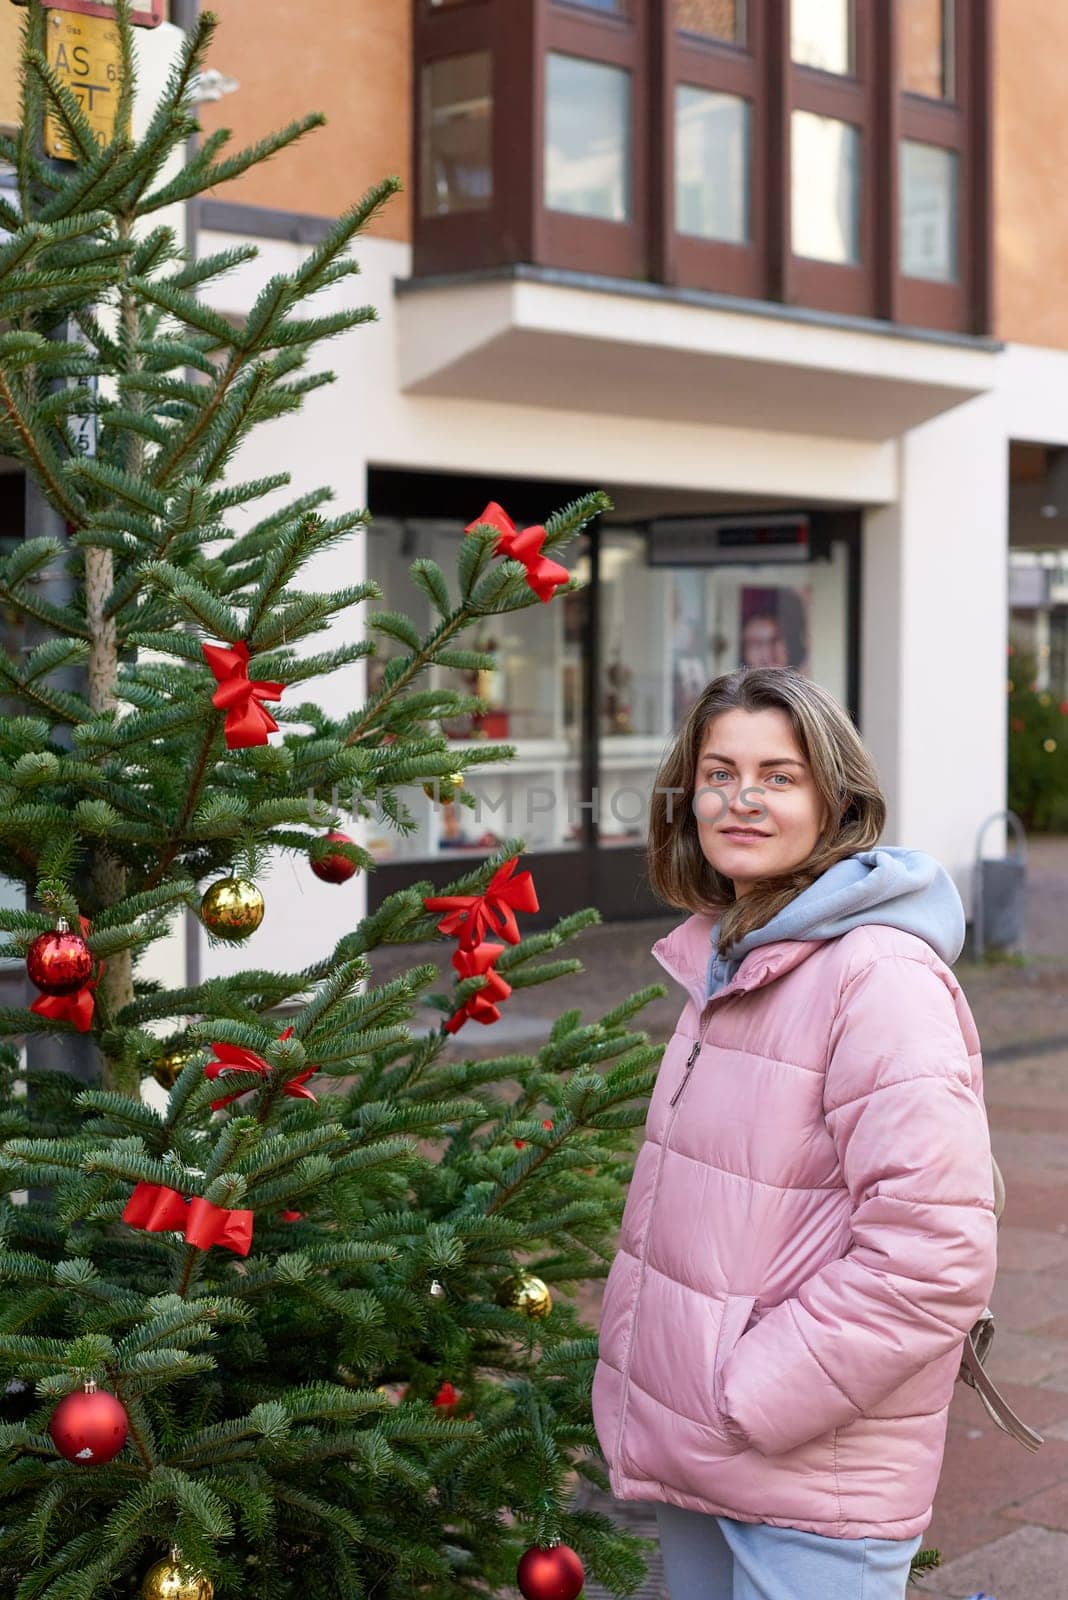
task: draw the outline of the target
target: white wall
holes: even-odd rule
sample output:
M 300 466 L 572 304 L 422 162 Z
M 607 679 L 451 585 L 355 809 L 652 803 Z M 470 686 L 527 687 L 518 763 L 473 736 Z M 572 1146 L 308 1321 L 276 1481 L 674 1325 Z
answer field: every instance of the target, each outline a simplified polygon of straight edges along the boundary
M 1006 805 L 1007 714 L 1005 692 L 1007 631 L 1008 451 L 1001 398 L 995 395 L 971 402 L 904 436 L 899 446 L 901 494 L 897 503 L 865 517 L 862 617 L 862 731 L 877 760 L 891 803 L 885 842 L 924 849 L 935 855 L 953 875 L 970 916 L 975 841 L 981 822 Z M 1000 855 L 1003 849 L 1004 822 L 992 824 L 984 837 L 984 855 Z

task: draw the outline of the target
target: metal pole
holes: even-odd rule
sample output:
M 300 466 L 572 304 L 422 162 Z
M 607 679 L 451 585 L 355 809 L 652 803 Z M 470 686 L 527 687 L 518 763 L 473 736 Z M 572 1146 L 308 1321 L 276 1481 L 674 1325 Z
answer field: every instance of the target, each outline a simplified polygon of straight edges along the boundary
M 190 31 L 195 24 L 199 13 L 199 0 L 171 0 L 171 21 L 186 32 Z
M 66 1071 L 85 1083 L 99 1080 L 100 1056 L 90 1035 L 72 1031 L 56 1035 L 30 1033 L 26 1034 L 26 1065 L 29 1070 Z M 27 470 L 25 480 L 24 539 L 51 538 L 67 547 L 68 531 L 65 518 L 50 503 Z M 40 575 L 36 592 L 51 605 L 68 606 L 75 600 L 75 584 L 63 556 Z M 84 667 L 68 667 L 54 674 L 51 681 L 60 689 L 86 698 L 88 689 L 88 673 Z M 27 649 L 31 649 L 53 636 L 51 629 L 28 618 L 26 633 Z M 43 130 L 38 130 L 37 153 L 43 164 L 59 175 L 69 170 L 70 163 L 46 156 L 43 150 Z M 63 749 L 72 749 L 72 729 L 61 723 L 52 730 L 53 741 Z M 70 321 L 64 320 L 47 333 L 50 339 L 66 342 L 70 337 Z M 35 897 L 33 887 L 26 887 L 26 904 L 29 911 L 39 912 L 45 909 Z M 27 976 L 24 981 L 27 1008 L 39 995 Z
M 98 1079 L 100 1072 L 99 1058 L 92 1037 L 72 1031 L 56 1035 L 31 1033 L 26 1035 L 26 1060 L 28 1068 L 49 1071 L 67 1071 L 85 1083 Z M 66 543 L 67 529 L 64 517 L 53 508 L 36 484 L 26 473 L 24 539 L 50 537 Z M 35 590 L 41 598 L 54 605 L 70 605 L 75 597 L 75 582 L 61 559 L 42 573 Z M 84 696 L 87 691 L 87 673 L 84 667 L 68 667 L 53 675 L 50 681 L 63 691 Z M 27 647 L 32 648 L 52 636 L 50 630 L 31 621 L 27 624 Z M 72 730 L 63 723 L 53 730 L 53 742 L 66 749 L 72 747 Z M 44 909 L 34 895 L 32 888 L 26 887 L 27 910 L 38 912 Z M 27 975 L 25 980 L 26 1006 L 39 996 Z M 66 324 L 62 324 L 55 334 L 57 338 L 66 338 Z
M 195 988 L 201 980 L 200 944 L 200 922 L 190 908 L 186 908 L 184 915 L 185 937 L 185 983 L 187 988 Z M 199 198 L 189 198 L 185 204 L 186 250 L 188 259 L 193 262 L 198 256 Z M 196 24 L 200 9 L 200 0 L 171 0 L 171 21 L 188 34 Z M 193 159 L 197 146 L 197 135 L 192 135 L 187 143 L 187 159 Z M 187 377 L 195 381 L 196 374 L 187 373 Z

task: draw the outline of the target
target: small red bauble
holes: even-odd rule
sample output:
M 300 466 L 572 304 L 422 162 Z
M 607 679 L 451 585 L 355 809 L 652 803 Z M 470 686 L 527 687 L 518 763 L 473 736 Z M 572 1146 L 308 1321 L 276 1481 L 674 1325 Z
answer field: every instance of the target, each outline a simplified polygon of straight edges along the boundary
M 453 1412 L 459 1402 L 459 1395 L 450 1380 L 444 1380 L 432 1402 L 435 1407 L 449 1413 Z
M 525 1600 L 575 1600 L 582 1591 L 585 1579 L 584 1567 L 579 1556 L 571 1547 L 561 1543 L 550 1547 L 531 1546 L 520 1559 L 517 1568 L 517 1584 Z
M 83 987 L 94 973 L 94 959 L 82 934 L 70 931 L 64 923 L 63 927 L 40 934 L 30 945 L 26 959 L 27 972 L 34 985 L 45 994 L 53 996 L 71 995 Z
M 357 864 L 340 854 L 332 853 L 318 860 L 312 859 L 310 863 L 312 872 L 323 881 L 333 884 L 340 884 L 351 878 L 358 870 Z M 353 839 L 343 832 L 331 831 L 326 834 L 326 840 L 348 843 L 355 843 Z
M 66 1396 L 57 1406 L 49 1422 L 49 1431 L 58 1451 L 69 1461 L 87 1465 L 103 1464 L 114 1458 L 123 1449 L 128 1433 L 128 1418 L 125 1409 L 115 1395 L 93 1386 Z

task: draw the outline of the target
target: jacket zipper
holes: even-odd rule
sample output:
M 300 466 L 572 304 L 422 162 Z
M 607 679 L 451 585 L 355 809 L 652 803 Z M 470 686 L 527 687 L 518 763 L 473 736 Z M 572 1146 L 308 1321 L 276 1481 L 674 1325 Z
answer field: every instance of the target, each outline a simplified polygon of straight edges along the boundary
M 685 1064 L 684 1073 L 679 1085 L 669 1102 L 670 1107 L 676 1105 L 689 1080 L 691 1071 L 707 1035 L 711 1022 L 710 1017 L 703 1032 L 694 1042 Z
M 624 1360 L 620 1409 L 615 1444 L 615 1461 L 619 1460 L 627 1409 L 627 1389 L 629 1381 L 630 1356 L 637 1327 L 638 1310 L 645 1273 L 648 1238 L 648 1228 L 643 1241 L 639 1258 L 639 1277 L 635 1315 L 630 1346 Z M 711 1014 L 703 1031 L 692 1047 L 686 1062 L 684 1074 L 679 1086 L 669 1102 L 669 1107 L 675 1107 L 689 1079 L 692 1068 L 711 1023 Z M 674 1109 L 664 1128 L 653 1181 L 651 1204 L 655 1206 L 662 1166 L 677 1113 Z

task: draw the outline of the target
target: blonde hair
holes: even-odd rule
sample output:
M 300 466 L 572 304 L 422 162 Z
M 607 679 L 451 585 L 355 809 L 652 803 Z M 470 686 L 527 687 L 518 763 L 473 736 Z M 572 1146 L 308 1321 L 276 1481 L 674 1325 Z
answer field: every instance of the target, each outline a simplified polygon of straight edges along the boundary
M 762 926 L 836 862 L 877 844 L 885 824 L 887 808 L 875 764 L 847 712 L 829 692 L 793 667 L 743 667 L 711 680 L 691 708 L 657 772 L 651 799 L 647 846 L 647 876 L 653 892 L 663 903 L 694 912 L 710 912 L 720 917 L 718 952 L 722 958 L 748 933 Z M 736 708 L 751 712 L 778 708 L 789 717 L 799 747 L 809 765 L 817 791 L 834 821 L 806 859 L 789 871 L 760 880 L 739 901 L 731 879 L 713 868 L 702 851 L 693 806 L 698 755 L 708 726 L 717 717 Z

